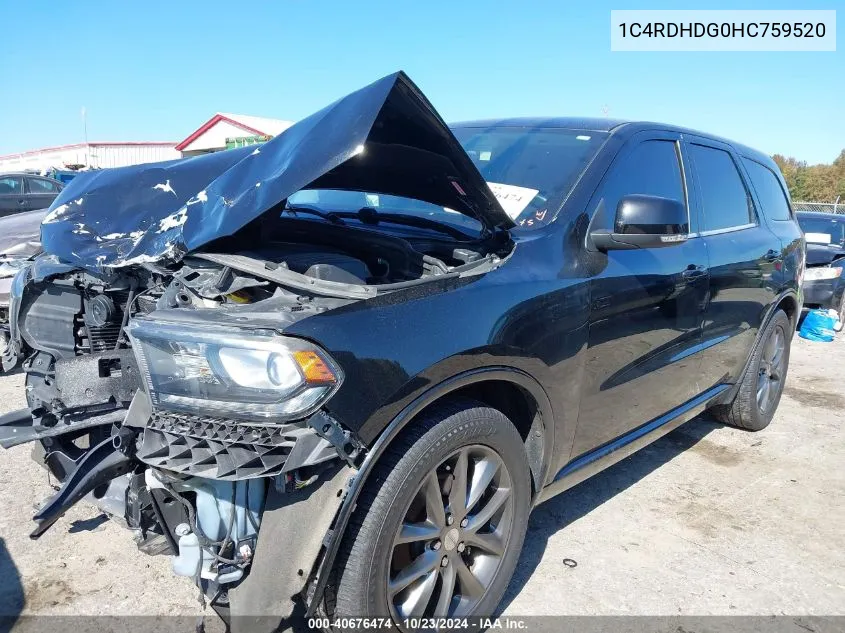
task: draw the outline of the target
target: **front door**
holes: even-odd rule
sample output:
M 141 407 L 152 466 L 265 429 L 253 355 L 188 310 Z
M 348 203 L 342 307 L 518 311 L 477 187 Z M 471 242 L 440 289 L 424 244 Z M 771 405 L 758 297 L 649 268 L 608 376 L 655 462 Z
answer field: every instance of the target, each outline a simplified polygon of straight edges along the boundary
M 701 340 L 701 326 L 708 288 L 707 255 L 702 239 L 694 237 L 681 244 L 655 249 L 614 250 L 601 255 L 600 271 L 590 282 L 591 306 L 586 364 L 580 410 L 572 457 L 577 457 L 659 417 L 704 391 L 699 379 L 699 359 L 696 354 Z M 614 214 L 620 197 L 632 194 L 655 195 L 688 203 L 679 140 L 671 134 L 652 135 L 636 137 L 615 161 L 594 198 L 590 208 L 604 207 L 606 213 Z M 696 220 L 691 217 L 690 233 L 696 232 Z
M 57 183 L 49 179 L 31 176 L 27 177 L 28 191 L 28 210 L 47 209 L 60 192 L 61 188 Z
M 24 189 L 24 180 L 23 176 L 17 175 L 8 175 L 4 176 L 0 175 L 0 217 L 10 215 L 27 209 L 26 204 L 27 202 Z

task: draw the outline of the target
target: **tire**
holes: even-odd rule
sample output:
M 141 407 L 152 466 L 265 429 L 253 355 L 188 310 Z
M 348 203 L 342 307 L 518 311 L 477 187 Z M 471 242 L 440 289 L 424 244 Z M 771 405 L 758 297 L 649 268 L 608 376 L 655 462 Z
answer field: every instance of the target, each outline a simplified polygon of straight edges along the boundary
M 758 345 L 753 354 L 747 370 L 732 403 L 715 407 L 712 411 L 716 418 L 723 423 L 739 428 L 752 431 L 760 431 L 768 426 L 779 404 L 787 374 L 791 341 L 794 329 L 790 320 L 784 311 L 777 310 L 767 325 Z M 764 400 L 765 405 L 761 406 L 758 396 L 764 372 L 768 372 L 769 380 L 769 391 Z M 782 342 L 780 358 L 773 354 L 773 350 L 778 345 L 778 341 Z M 777 374 L 776 384 L 770 380 Z
M 387 448 L 362 490 L 339 552 L 332 595 L 334 605 L 326 605 L 334 619 L 386 616 L 400 624 L 408 615 L 487 616 L 493 614 L 503 596 L 520 556 L 531 506 L 530 473 L 522 439 L 511 422 L 502 413 L 473 400 L 463 399 L 437 406 L 417 419 Z M 407 544 L 395 542 L 412 531 L 400 532 L 400 525 L 424 526 L 426 536 Z M 452 485 L 463 471 L 460 464 L 467 463 L 466 514 L 460 510 L 460 486 Z M 480 499 L 472 477 L 477 472 L 481 481 L 495 464 L 499 464 Z M 420 580 L 393 594 L 411 574 L 406 570 L 428 568 Z M 504 499 L 491 522 L 477 525 L 500 498 Z M 479 538 L 496 545 L 491 552 L 503 545 L 501 556 L 486 553 Z M 455 587 L 452 600 L 441 599 L 447 581 Z M 452 524 L 447 524 L 452 508 L 456 508 Z M 436 511 L 438 495 L 444 507 Z M 482 584 L 472 583 L 467 571 Z

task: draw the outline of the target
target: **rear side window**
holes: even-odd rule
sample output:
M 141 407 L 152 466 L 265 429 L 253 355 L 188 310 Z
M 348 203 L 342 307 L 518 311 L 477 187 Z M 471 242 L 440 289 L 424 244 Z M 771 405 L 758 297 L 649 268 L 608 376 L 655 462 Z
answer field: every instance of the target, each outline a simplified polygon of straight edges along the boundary
M 0 177 L 0 194 L 22 194 L 23 190 L 23 182 L 21 177 L 17 176 L 7 176 L 3 177 Z
M 55 183 L 46 179 L 34 178 L 29 178 L 30 193 L 57 193 L 60 191 L 60 187 Z
M 730 154 L 724 150 L 692 144 L 690 151 L 701 192 L 703 216 L 703 231 L 712 231 L 744 226 L 755 222 L 752 200 L 741 178 L 739 171 Z
M 615 213 L 620 198 L 627 195 L 638 194 L 657 196 L 677 200 L 686 206 L 682 176 L 675 142 L 667 140 L 649 140 L 639 144 L 614 168 L 602 189 L 602 194 L 606 207 L 611 213 Z
M 768 168 L 750 159 L 743 158 L 743 162 L 747 170 L 754 188 L 758 196 L 763 212 L 770 220 L 791 220 L 791 215 L 788 200 L 776 175 Z

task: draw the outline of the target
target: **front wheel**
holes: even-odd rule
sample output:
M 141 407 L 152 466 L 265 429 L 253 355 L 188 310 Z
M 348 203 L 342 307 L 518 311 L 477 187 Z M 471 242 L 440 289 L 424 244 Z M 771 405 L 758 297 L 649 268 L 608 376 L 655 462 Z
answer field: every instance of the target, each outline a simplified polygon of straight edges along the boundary
M 411 427 L 390 446 L 365 485 L 341 548 L 338 562 L 334 618 L 390 616 L 401 629 L 407 618 L 491 616 L 503 596 L 517 563 L 527 527 L 531 495 L 530 475 L 522 439 L 510 421 L 500 412 L 474 401 L 462 400 L 436 408 L 411 423 Z

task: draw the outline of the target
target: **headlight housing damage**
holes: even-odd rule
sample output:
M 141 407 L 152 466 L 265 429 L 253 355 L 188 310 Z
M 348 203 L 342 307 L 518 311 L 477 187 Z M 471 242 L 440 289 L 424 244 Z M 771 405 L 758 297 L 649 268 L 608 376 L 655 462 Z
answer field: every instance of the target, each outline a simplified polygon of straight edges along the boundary
M 156 408 L 266 422 L 282 422 L 302 418 L 314 412 L 332 396 L 342 382 L 342 372 L 325 351 L 305 340 L 283 336 L 269 330 L 242 330 L 237 328 L 188 326 L 181 324 L 135 319 L 129 323 L 128 332 L 152 402 Z

